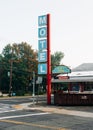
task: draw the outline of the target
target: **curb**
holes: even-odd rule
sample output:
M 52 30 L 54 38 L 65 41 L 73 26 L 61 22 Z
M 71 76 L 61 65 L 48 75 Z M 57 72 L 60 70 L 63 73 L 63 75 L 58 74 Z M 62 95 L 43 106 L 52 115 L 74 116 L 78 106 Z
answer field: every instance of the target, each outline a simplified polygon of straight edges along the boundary
M 59 108 L 51 106 L 43 105 L 43 106 L 36 104 L 27 103 L 25 104 L 17 105 L 13 106 L 17 109 L 19 109 L 23 110 L 21 109 L 26 110 L 39 110 L 45 112 L 54 113 L 59 114 L 70 115 L 82 117 L 88 117 L 93 118 L 93 113 L 92 112 L 88 112 L 73 110 L 67 110 L 63 108 L 60 108 L 59 106 Z

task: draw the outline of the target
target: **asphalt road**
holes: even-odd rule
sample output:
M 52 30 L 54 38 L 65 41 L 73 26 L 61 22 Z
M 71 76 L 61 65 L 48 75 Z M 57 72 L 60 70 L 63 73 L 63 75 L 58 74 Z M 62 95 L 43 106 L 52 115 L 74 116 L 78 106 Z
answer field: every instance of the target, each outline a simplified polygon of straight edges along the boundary
M 73 130 L 92 130 L 93 128 L 93 119 L 89 118 L 80 117 L 76 116 L 72 116 L 66 115 L 48 113 L 40 111 L 30 110 L 32 111 L 22 110 L 20 111 L 10 112 L 6 114 L 7 113 L 4 113 L 0 114 L 0 130 L 70 130 L 68 129 Z
M 25 98 L 19 98 L 1 99 L 0 102 L 0 130 L 93 130 L 93 117 L 86 117 L 71 115 L 54 113 L 50 112 L 46 112 L 34 109 L 33 105 L 30 107 L 33 107 L 33 109 L 23 110 L 19 110 L 11 107 L 11 105 L 13 105 L 23 103 L 28 103 L 30 101 L 31 103 L 32 99 L 29 97 Z M 70 107 L 62 107 L 63 108 L 69 110 L 73 110 L 77 109 L 79 111 L 84 110 L 92 113 L 93 111 L 93 107 L 88 106 L 86 107 L 72 107 L 68 106 Z M 61 106 L 60 108 L 61 110 Z
M 0 98 L 0 103 L 8 104 L 12 105 L 15 104 L 19 104 L 24 103 L 33 102 L 33 97 L 31 96 L 26 96 L 28 97 L 24 96 L 26 97 L 10 97 L 6 98 L 8 97 L 4 98 Z M 44 96 L 34 96 L 34 100 L 36 102 L 41 101 L 46 102 L 47 98 L 46 95 L 42 95 Z

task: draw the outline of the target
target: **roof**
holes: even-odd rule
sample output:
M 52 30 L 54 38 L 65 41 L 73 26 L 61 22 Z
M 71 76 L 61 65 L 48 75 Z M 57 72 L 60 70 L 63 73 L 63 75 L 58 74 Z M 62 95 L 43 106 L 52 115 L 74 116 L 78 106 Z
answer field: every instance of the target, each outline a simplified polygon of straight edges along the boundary
M 79 71 L 75 72 L 72 72 L 68 74 L 61 74 L 57 75 L 57 77 L 62 76 L 69 76 L 70 78 L 73 77 L 84 77 L 88 76 L 86 77 L 92 76 L 93 78 L 93 71 Z
M 50 82 L 54 83 L 67 82 L 93 82 L 93 77 L 75 77 L 77 78 L 73 77 L 75 78 L 64 79 L 60 80 L 61 79 L 54 79 Z
M 93 63 L 84 63 L 80 65 L 73 69 L 71 70 L 75 72 L 78 71 L 93 71 Z
M 68 74 L 60 74 L 56 77 L 62 77 L 60 76 L 64 77 L 62 76 L 67 76 L 70 78 L 68 79 L 63 79 L 59 80 L 61 79 L 56 79 L 52 80 L 52 83 L 56 83 L 60 82 L 58 83 L 63 82 L 93 82 L 93 63 L 84 63 L 80 65 L 72 70 L 72 72 Z
M 73 77 L 73 78 L 76 77 L 93 77 L 93 63 L 84 63 L 80 65 L 72 70 L 71 73 L 67 74 L 61 74 L 57 75 L 57 77 L 62 76 L 69 76 L 70 78 Z

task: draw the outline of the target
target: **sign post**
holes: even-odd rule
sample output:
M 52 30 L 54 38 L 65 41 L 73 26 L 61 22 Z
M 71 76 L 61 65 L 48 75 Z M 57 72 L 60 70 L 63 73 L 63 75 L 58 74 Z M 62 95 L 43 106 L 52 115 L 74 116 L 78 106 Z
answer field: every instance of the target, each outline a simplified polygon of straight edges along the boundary
M 50 104 L 51 104 L 51 60 L 50 47 L 50 14 L 48 14 L 47 17 L 47 103 Z
M 35 94 L 35 72 L 33 70 L 33 106 L 34 104 L 35 100 L 34 102 L 35 98 L 34 100 Z
M 46 14 L 48 15 L 39 16 L 38 21 L 38 27 L 39 25 L 38 32 L 38 38 L 39 38 L 38 42 L 38 46 L 39 50 L 38 57 L 39 64 L 38 65 L 38 74 L 46 74 L 47 76 L 47 104 L 51 104 L 51 61 L 50 46 L 50 14 Z

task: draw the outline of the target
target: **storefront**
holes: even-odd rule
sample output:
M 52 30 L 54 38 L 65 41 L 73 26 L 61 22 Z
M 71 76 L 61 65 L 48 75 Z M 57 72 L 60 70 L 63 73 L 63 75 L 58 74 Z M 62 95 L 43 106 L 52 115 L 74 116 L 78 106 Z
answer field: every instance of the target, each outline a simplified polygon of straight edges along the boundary
M 57 105 L 93 105 L 93 71 L 86 72 L 82 71 L 84 72 L 74 72 L 74 74 L 72 73 L 73 74 L 68 74 L 66 79 L 66 74 L 59 75 L 57 79 L 53 79 L 52 82 L 52 89 L 54 93 L 54 104 Z

